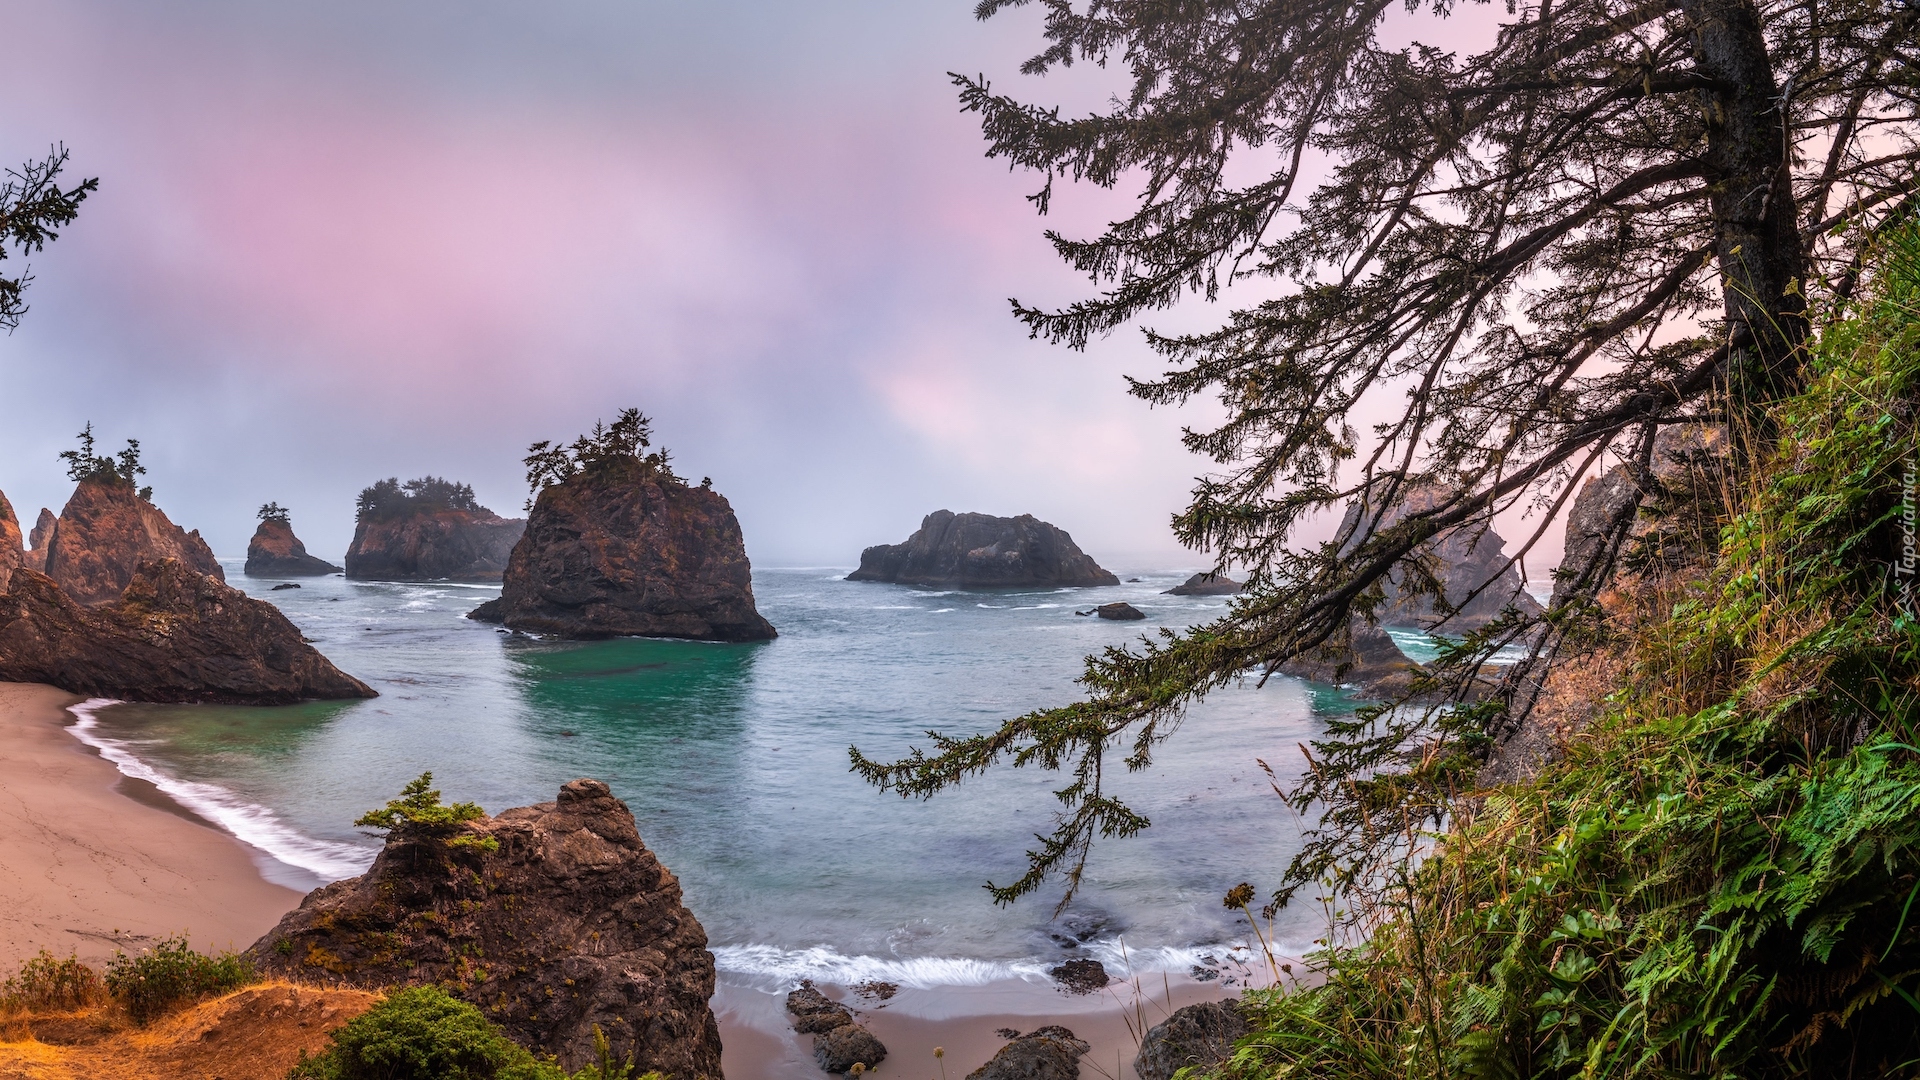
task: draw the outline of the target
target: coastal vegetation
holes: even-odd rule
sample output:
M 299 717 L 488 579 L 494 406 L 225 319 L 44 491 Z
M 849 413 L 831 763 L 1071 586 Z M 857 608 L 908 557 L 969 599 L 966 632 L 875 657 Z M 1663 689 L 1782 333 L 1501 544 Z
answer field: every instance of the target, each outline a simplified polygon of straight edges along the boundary
M 400 483 L 396 476 L 378 481 L 361 491 L 356 501 L 356 518 L 360 521 L 390 521 L 417 515 L 449 510 L 475 512 L 482 510 L 470 485 L 429 475 Z
M 76 220 L 81 203 L 98 188 L 98 178 L 87 179 L 71 188 L 63 188 L 59 180 L 69 157 L 65 147 L 54 147 L 44 159 L 29 161 L 16 169 L 8 168 L 0 185 L 0 262 L 8 258 L 10 247 L 22 255 L 41 252 L 47 242 L 58 239 L 60 229 Z M 26 269 L 11 276 L 0 274 L 0 330 L 13 331 L 27 310 L 23 293 L 33 278 Z
M 403 830 L 410 839 L 437 841 L 451 847 L 471 847 L 486 851 L 498 850 L 498 842 L 490 837 L 476 837 L 465 833 L 460 826 L 486 817 L 483 809 L 473 802 L 442 803 L 440 791 L 431 787 L 433 775 L 429 770 L 405 785 L 399 797 L 390 801 L 383 807 L 368 811 L 355 820 L 354 825 L 386 838 L 396 830 Z
M 671 454 L 665 447 L 642 454 L 652 446 L 652 421 L 636 408 L 627 408 L 620 411 L 611 425 L 597 419 L 591 433 L 579 436 L 570 444 L 561 445 L 547 439 L 531 444 L 523 461 L 530 490 L 526 508 L 530 510 L 542 490 L 582 474 L 591 475 L 613 469 L 637 469 L 641 476 L 684 483 L 671 469 Z M 705 480 L 702 486 L 710 486 L 711 480 Z
M 95 453 L 96 441 L 90 421 L 76 437 L 80 445 L 77 449 L 62 451 L 59 456 L 67 465 L 68 478 L 76 482 L 94 482 L 135 487 L 138 477 L 147 472 L 141 461 L 140 442 L 129 437 L 126 447 L 112 458 Z M 139 498 L 150 500 L 154 491 L 150 485 L 138 489 Z

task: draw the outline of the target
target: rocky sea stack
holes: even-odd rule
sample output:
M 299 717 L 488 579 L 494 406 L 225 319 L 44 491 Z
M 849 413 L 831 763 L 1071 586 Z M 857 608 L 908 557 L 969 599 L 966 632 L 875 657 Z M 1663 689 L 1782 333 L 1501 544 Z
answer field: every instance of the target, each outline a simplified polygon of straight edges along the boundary
M 641 841 L 631 811 L 598 780 L 582 779 L 565 784 L 555 802 L 519 808 L 438 830 L 422 825 L 399 825 L 367 873 L 316 890 L 245 954 L 266 974 L 302 982 L 369 988 L 433 983 L 479 1007 L 519 1043 L 556 1057 L 570 1071 L 594 1061 L 594 1030 L 603 1030 L 617 1061 L 632 1056 L 635 1076 L 656 1069 L 674 1080 L 721 1077 L 719 1031 L 709 1003 L 715 986 L 715 965 L 703 928 L 682 902 L 680 885 Z
M 642 635 L 733 643 L 775 638 L 775 628 L 756 611 L 742 530 L 727 500 L 706 483 L 690 485 L 672 473 L 664 453 L 640 454 L 650 443 L 645 417 L 629 409 L 614 424 L 557 451 L 536 443 L 528 479 L 538 493 L 523 537 L 514 547 L 504 576 L 502 596 L 470 613 L 472 618 L 530 632 L 584 639 Z
M 44 572 L 47 552 L 46 547 L 51 539 L 58 521 L 49 508 L 42 507 L 36 522 L 28 536 L 28 547 L 23 553 L 22 565 Z
M 871 546 L 862 552 L 860 567 L 846 579 L 964 589 L 1029 588 L 1118 585 L 1120 581 L 1083 552 L 1065 531 L 1029 515 L 1007 518 L 941 510 L 927 516 L 919 529 L 902 544 Z
M 4 493 L 0 491 L 0 592 L 5 591 L 12 570 L 23 565 L 25 554 L 22 530 L 13 508 Z
M 1164 595 L 1191 596 L 1206 596 L 1237 595 L 1244 589 L 1244 585 L 1229 578 L 1212 573 L 1202 572 L 1193 575 L 1180 585 L 1165 591 Z
M 174 524 L 127 480 L 110 476 L 81 478 L 47 540 L 44 572 L 72 600 L 87 606 L 98 606 L 118 601 L 139 569 L 152 561 L 173 559 L 196 572 L 224 583 L 224 571 L 197 530 L 189 532 Z
M 1441 534 L 1423 548 L 1449 602 L 1460 610 L 1436 629 L 1442 634 L 1458 637 L 1487 626 L 1510 604 L 1529 617 L 1541 614 L 1541 607 L 1523 588 L 1518 570 L 1508 563 L 1502 538 L 1488 526 L 1460 527 Z M 1412 588 L 1408 571 L 1403 565 L 1381 581 L 1386 601 L 1374 613 L 1380 625 L 1427 628 L 1438 620 L 1432 597 Z M 1409 516 L 1433 507 L 1438 493 L 1422 489 L 1408 492 L 1374 527 L 1374 531 L 1384 531 Z M 1360 504 L 1348 505 L 1337 534 L 1343 543 L 1351 543 L 1363 517 Z
M 505 519 L 477 503 L 469 485 L 429 476 L 402 483 L 391 477 L 363 490 L 358 501 L 356 532 L 345 558 L 346 577 L 367 580 L 412 581 L 436 580 L 483 581 L 500 579 L 511 551 L 526 527 L 523 519 Z
M 270 502 L 259 511 L 260 523 L 248 547 L 244 573 L 253 577 L 317 576 L 340 572 L 342 568 L 310 555 L 291 527 L 288 511 Z
M 313 699 L 351 699 L 377 696 L 368 686 L 343 673 L 303 639 L 299 630 L 273 605 L 247 596 L 174 557 L 147 561 L 134 571 L 125 590 L 110 603 L 88 607 L 75 601 L 49 577 L 27 568 L 16 568 L 0 601 L 0 680 L 47 683 L 78 694 L 142 701 L 277 704 Z

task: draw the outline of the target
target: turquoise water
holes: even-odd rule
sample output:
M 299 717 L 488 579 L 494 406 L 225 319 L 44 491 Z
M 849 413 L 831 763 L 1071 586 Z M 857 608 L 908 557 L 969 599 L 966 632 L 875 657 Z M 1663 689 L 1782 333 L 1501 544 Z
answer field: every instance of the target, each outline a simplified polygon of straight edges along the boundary
M 1056 917 L 1057 888 L 1007 908 L 994 907 L 980 885 L 1018 877 L 1033 834 L 1050 828 L 1061 775 L 1005 769 L 925 803 L 875 791 L 847 770 L 850 744 L 880 756 L 902 753 L 929 729 L 972 734 L 1029 709 L 1072 701 L 1083 655 L 1163 626 L 1180 627 L 1219 615 L 1223 598 L 1160 596 L 1186 572 L 1137 573 L 1141 581 L 1109 589 L 966 594 L 841 580 L 846 568 L 759 569 L 754 576 L 759 607 L 781 632 L 774 642 L 734 646 L 634 639 L 586 643 L 534 640 L 462 618 L 497 588 L 305 579 L 301 590 L 269 591 L 275 581 L 245 579 L 234 566 L 230 581 L 281 606 L 326 655 L 382 693 L 377 700 L 275 708 L 115 705 L 88 714 L 83 736 L 272 856 L 272 877 L 303 888 L 360 870 L 377 844 L 349 824 L 426 769 L 449 799 L 475 800 L 491 811 L 550 799 L 565 780 L 599 776 L 634 809 L 644 839 L 681 878 L 689 905 L 707 928 L 727 979 L 883 977 L 919 986 L 1028 973 L 1076 954 L 1177 969 L 1246 935 L 1219 897 L 1242 879 L 1265 891 L 1296 849 L 1299 823 L 1274 795 L 1258 761 L 1290 776 L 1325 715 L 1352 707 L 1340 692 L 1285 678 L 1227 689 L 1196 709 L 1150 771 L 1113 782 L 1154 824 L 1140 837 L 1097 845 L 1083 894 Z M 1147 623 L 1105 622 L 1073 611 L 1125 599 L 1150 615 Z M 1317 912 L 1283 914 L 1278 936 L 1296 944 L 1318 936 Z

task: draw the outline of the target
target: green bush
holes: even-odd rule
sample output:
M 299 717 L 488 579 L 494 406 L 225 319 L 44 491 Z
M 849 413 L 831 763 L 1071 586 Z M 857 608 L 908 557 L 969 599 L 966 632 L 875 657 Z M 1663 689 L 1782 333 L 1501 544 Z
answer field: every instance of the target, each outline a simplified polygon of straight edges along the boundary
M 550 1060 L 542 1061 L 511 1041 L 476 1008 L 431 985 L 396 990 L 379 1004 L 333 1033 L 329 1047 L 319 1056 L 304 1059 L 289 1073 L 289 1080 L 631 1080 L 665 1080 L 658 1072 L 632 1079 L 632 1065 L 615 1063 L 603 1036 L 595 1029 L 599 1062 L 570 1076 Z
M 19 973 L 0 984 L 0 1004 L 40 1011 L 70 1011 L 103 1003 L 107 994 L 99 974 L 72 955 L 62 961 L 44 949 L 23 965 Z
M 192 949 L 184 936 L 164 939 L 148 950 L 134 957 L 120 952 L 108 963 L 105 979 L 106 990 L 127 1008 L 130 1018 L 142 1025 L 179 1007 L 256 982 L 258 977 L 251 963 L 233 951 L 210 957 Z
M 430 838 L 443 841 L 451 847 L 470 847 L 487 851 L 498 850 L 498 841 L 492 838 L 460 835 L 461 826 L 486 816 L 477 804 L 469 802 L 442 804 L 439 790 L 431 788 L 432 772 L 425 772 L 404 787 L 400 798 L 389 801 L 385 807 L 369 811 L 357 818 L 354 825 L 384 834 L 400 831 L 414 838 Z

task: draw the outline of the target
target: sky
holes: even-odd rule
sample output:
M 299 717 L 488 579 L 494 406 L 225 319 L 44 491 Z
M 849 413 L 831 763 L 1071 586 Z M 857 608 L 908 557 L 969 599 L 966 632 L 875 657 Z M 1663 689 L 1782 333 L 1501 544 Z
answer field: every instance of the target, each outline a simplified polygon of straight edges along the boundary
M 1210 424 L 1217 405 L 1153 409 L 1126 394 L 1122 375 L 1155 375 L 1160 364 L 1130 330 L 1079 353 L 1029 340 L 1007 299 L 1063 305 L 1088 289 L 1046 246 L 1043 226 L 1085 233 L 1128 209 L 1124 193 L 1072 190 L 1042 222 L 1023 199 L 1038 181 L 985 158 L 976 118 L 959 112 L 947 72 L 985 73 L 1002 87 L 1079 112 L 1099 104 L 1111 75 L 1083 68 L 1039 80 L 1016 73 L 1040 40 L 1035 9 L 976 22 L 970 0 L 371 2 L 0 0 L 13 45 L 1 74 L 0 159 L 17 163 L 66 145 L 70 178 L 101 178 L 78 221 L 31 263 L 30 313 L 0 348 L 0 486 L 26 521 L 69 493 L 57 456 L 90 421 L 109 451 L 139 437 L 158 505 L 225 556 L 242 555 L 260 503 L 279 501 L 312 551 L 337 561 L 351 539 L 354 495 L 379 477 L 436 474 L 472 483 L 484 505 L 517 516 L 527 494 L 519 459 L 534 439 L 567 439 L 629 405 L 647 411 L 682 475 L 711 478 L 739 514 L 751 558 L 764 565 L 854 565 L 863 546 L 901 541 L 933 509 L 1034 514 L 1067 529 L 1094 558 L 1114 568 L 1210 566 L 1175 542 L 1169 523 L 1207 463 L 1179 447 L 1181 424 Z

